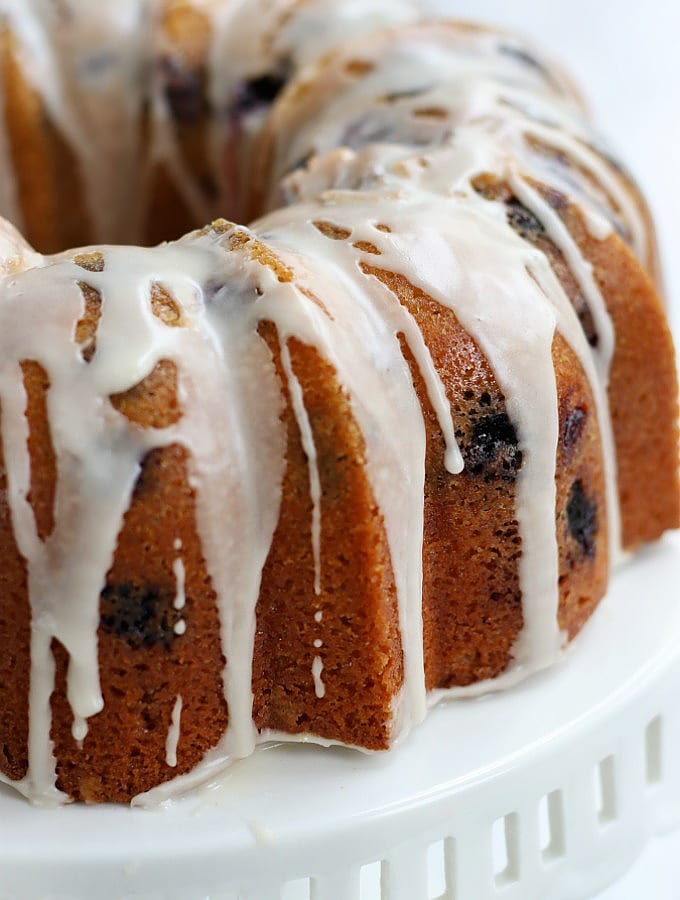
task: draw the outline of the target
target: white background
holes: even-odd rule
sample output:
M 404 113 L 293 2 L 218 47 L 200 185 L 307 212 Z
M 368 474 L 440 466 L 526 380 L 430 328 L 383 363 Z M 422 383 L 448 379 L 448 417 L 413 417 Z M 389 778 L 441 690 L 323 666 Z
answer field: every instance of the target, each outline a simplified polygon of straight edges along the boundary
M 592 108 L 594 121 L 642 186 L 655 216 L 667 286 L 667 294 L 676 333 L 680 335 L 680 0 L 584 0 L 445 0 L 438 5 L 455 16 L 511 26 L 533 37 L 574 74 Z M 600 896 L 597 900 L 680 900 L 680 833 L 655 840 L 625 878 Z

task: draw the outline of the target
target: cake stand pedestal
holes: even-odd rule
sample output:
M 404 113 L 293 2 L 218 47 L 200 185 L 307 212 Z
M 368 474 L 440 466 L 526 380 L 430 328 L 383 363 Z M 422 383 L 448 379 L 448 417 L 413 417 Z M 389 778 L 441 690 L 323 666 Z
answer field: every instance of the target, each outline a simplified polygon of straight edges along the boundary
M 368 756 L 346 749 L 320 749 L 310 745 L 281 745 L 264 749 L 232 767 L 219 782 L 161 811 L 110 807 L 69 806 L 53 810 L 35 809 L 11 790 L 0 786 L 0 900 L 304 900 L 492 900 L 584 900 L 614 882 L 633 862 L 651 835 L 680 825 L 680 538 L 675 534 L 642 552 L 616 575 L 608 596 L 560 665 L 503 694 L 440 705 L 412 735 L 390 753 Z

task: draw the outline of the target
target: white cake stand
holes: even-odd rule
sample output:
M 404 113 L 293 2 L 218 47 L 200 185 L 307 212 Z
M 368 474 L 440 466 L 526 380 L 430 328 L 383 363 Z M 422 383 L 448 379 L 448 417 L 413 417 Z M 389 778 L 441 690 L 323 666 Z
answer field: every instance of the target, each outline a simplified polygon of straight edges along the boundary
M 610 884 L 632 863 L 651 834 L 680 824 L 680 536 L 676 535 L 645 551 L 616 575 L 609 595 L 561 665 L 507 693 L 438 707 L 411 737 L 389 754 L 367 756 L 348 750 L 283 745 L 263 750 L 232 768 L 217 785 L 160 812 L 123 808 L 71 806 L 54 810 L 36 810 L 6 787 L 0 791 L 0 900 L 173 900 L 431 900 L 436 897 L 451 900 L 583 900 Z

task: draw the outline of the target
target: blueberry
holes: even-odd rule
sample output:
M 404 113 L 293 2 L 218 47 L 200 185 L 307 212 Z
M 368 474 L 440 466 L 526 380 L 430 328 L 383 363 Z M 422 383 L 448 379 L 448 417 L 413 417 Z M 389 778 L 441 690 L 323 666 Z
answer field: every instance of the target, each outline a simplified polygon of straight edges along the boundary
M 469 445 L 464 452 L 466 468 L 473 475 L 483 475 L 485 481 L 499 480 L 507 482 L 514 481 L 522 463 L 522 453 L 519 449 L 516 429 L 505 412 L 483 416 L 477 421 L 473 427 Z
M 581 407 L 575 407 L 570 411 L 566 417 L 563 428 L 562 442 L 565 449 L 569 450 L 573 448 L 581 437 L 587 418 L 587 413 Z
M 509 225 L 522 237 L 527 238 L 535 238 L 536 236 L 545 234 L 545 228 L 536 216 L 528 209 L 520 203 L 517 199 L 513 197 L 506 202 L 506 213 Z
M 582 297 L 580 302 L 576 303 L 578 318 L 590 347 L 597 348 L 599 344 L 599 336 L 596 330 L 594 319 L 590 308 Z
M 175 58 L 166 57 L 159 61 L 165 84 L 165 94 L 172 117 L 176 122 L 187 125 L 199 122 L 207 113 L 208 105 L 204 88 L 204 75 L 202 71 L 185 69 Z
M 101 624 L 105 631 L 119 635 L 133 648 L 149 647 L 159 644 L 168 647 L 175 636 L 174 627 L 177 616 L 172 604 L 173 599 L 168 593 L 149 585 L 142 587 L 128 582 L 114 585 L 107 584 L 101 594 Z
M 594 556 L 595 546 L 595 538 L 597 531 L 597 504 L 585 494 L 583 482 L 579 479 L 573 483 L 566 509 L 569 533 L 579 545 L 583 553 L 590 557 Z
M 500 54 L 514 59 L 528 67 L 540 72 L 545 77 L 551 81 L 551 75 L 544 65 L 524 48 L 515 45 L 507 44 L 500 44 L 497 48 Z
M 287 72 L 281 71 L 262 75 L 241 83 L 236 90 L 230 108 L 231 115 L 235 117 L 243 116 L 262 108 L 270 106 L 288 81 Z
M 288 175 L 298 170 L 305 168 L 314 155 L 314 151 L 310 151 L 305 154 L 296 160 L 296 162 L 292 165 L 288 171 Z

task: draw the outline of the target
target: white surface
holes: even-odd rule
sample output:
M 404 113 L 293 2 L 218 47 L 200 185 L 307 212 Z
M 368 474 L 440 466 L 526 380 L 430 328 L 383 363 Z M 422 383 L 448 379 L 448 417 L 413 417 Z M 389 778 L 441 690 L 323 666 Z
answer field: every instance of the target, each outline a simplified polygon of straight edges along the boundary
M 677 900 L 680 895 L 680 835 L 676 833 L 661 836 L 652 841 L 629 872 L 611 887 L 599 895 L 597 900 Z
M 359 867 L 381 860 L 384 876 L 382 900 L 427 900 L 427 849 L 448 837 L 450 884 L 457 883 L 456 900 L 491 900 L 502 884 L 506 900 L 581 900 L 619 875 L 641 849 L 649 833 L 676 825 L 680 816 L 680 768 L 672 764 L 680 755 L 680 607 L 674 595 L 680 576 L 680 534 L 644 551 L 614 578 L 612 590 L 561 664 L 507 693 L 441 706 L 403 744 L 388 754 L 366 756 L 350 750 L 278 745 L 236 764 L 217 785 L 160 813 L 124 807 L 67 807 L 37 811 L 7 787 L 0 790 L 0 899 L 5 900 L 120 900 L 205 900 L 279 898 L 278 886 L 304 875 L 327 878 L 312 896 L 321 900 L 357 900 L 356 890 L 343 894 L 337 879 L 359 877 Z M 542 853 L 548 828 L 541 823 L 541 800 L 555 790 L 560 793 L 559 810 L 552 816 L 553 852 Z M 511 815 L 508 847 L 493 854 L 494 822 Z M 611 757 L 613 778 L 599 802 L 595 782 L 599 764 Z M 651 750 L 645 736 L 650 721 L 660 720 L 658 750 Z M 284 900 L 308 897 L 308 885 L 285 888 Z M 504 852 L 511 862 L 506 875 L 494 878 Z M 361 900 L 373 900 L 378 895 L 364 890 Z

